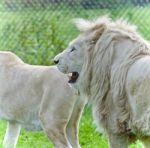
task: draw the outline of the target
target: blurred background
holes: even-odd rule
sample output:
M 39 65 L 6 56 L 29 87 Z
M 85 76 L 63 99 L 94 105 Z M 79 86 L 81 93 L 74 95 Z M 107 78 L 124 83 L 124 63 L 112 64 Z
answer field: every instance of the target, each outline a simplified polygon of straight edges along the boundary
M 55 54 L 56 54 L 62 50 L 67 46 L 68 42 L 76 36 L 78 32 L 74 27 L 71 21 L 74 18 L 78 18 L 80 17 L 89 19 L 93 19 L 99 16 L 108 14 L 111 18 L 118 18 L 122 17 L 137 25 L 140 31 L 146 39 L 150 39 L 150 0 L 0 0 L 0 50 L 10 50 L 16 53 L 26 62 L 34 64 L 42 64 L 47 65 L 52 64 L 51 61 Z
M 80 17 L 88 19 L 93 19 L 99 16 L 104 15 L 108 15 L 114 19 L 121 17 L 128 20 L 128 21 L 137 25 L 140 33 L 147 39 L 150 40 L 150 0 L 0 0 L 0 50 L 9 50 L 14 52 L 27 63 L 34 64 L 51 65 L 53 57 L 58 53 L 64 49 L 68 44 L 78 33 L 76 29 L 73 25 L 71 20 L 74 18 L 78 18 Z M 91 112 L 87 107 L 86 109 L 80 125 L 80 142 L 82 147 L 89 148 L 108 148 L 107 142 L 105 138 L 95 131 L 95 125 L 92 125 Z M 33 134 L 23 131 L 21 137 L 19 141 L 19 147 L 30 148 L 34 147 L 39 148 L 45 148 L 49 147 L 49 143 L 47 137 L 43 133 L 37 134 Z M 4 135 L 6 124 L 2 123 L 0 126 L 0 135 Z M 130 147 L 134 148 L 141 148 L 141 144 L 138 142 L 137 144 Z M 1 136 L 0 139 L 2 140 L 3 136 Z

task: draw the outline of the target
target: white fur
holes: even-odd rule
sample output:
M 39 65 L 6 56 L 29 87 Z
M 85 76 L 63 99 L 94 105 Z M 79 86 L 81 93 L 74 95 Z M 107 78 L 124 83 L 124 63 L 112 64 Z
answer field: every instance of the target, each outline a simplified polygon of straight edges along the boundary
M 93 114 L 96 124 L 100 129 L 101 125 L 108 136 L 110 148 L 127 148 L 128 144 L 138 139 L 142 140 L 146 148 L 147 148 L 150 140 L 150 44 L 140 36 L 140 34 L 136 31 L 136 27 L 122 20 L 112 21 L 111 19 L 103 17 L 91 22 L 84 20 L 78 22 L 77 25 L 81 32 L 79 36 L 72 42 L 67 49 L 55 57 L 55 60 L 59 61 L 58 66 L 59 70 L 65 73 L 77 71 L 80 75 L 77 81 L 74 85 L 85 95 L 88 97 L 93 106 Z M 72 47 L 76 47 L 75 51 L 71 52 Z
M 23 127 L 29 130 L 39 130 L 43 129 L 47 134 L 52 141 L 56 148 L 79 148 L 80 146 L 78 142 L 78 125 L 82 111 L 84 107 L 85 102 L 79 99 L 79 95 L 75 94 L 75 92 L 68 84 L 68 77 L 65 75 L 59 72 L 55 66 L 39 66 L 29 65 L 25 63 L 19 58 L 14 54 L 10 52 L 0 52 L 0 118 L 8 121 L 8 125 L 6 133 L 3 143 L 5 148 L 15 148 L 17 143 L 21 127 Z

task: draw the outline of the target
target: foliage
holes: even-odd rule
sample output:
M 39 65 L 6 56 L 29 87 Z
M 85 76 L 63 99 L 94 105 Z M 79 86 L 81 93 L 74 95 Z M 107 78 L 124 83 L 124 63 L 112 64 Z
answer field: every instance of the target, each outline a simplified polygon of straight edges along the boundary
M 46 65 L 53 64 L 49 61 L 52 59 L 49 59 L 55 56 L 59 51 L 63 49 L 65 44 L 63 39 L 61 35 L 59 33 L 59 26 L 55 18 L 52 18 L 44 20 L 42 17 L 38 18 L 33 15 L 31 17 L 21 18 L 23 19 L 19 20 L 20 25 L 18 28 L 18 21 L 16 20 L 11 21 L 6 23 L 3 27 L 0 33 L 0 38 L 1 38 L 0 42 L 0 46 L 4 48 L 1 48 L 5 50 L 10 50 L 14 52 L 27 62 L 30 63 Z

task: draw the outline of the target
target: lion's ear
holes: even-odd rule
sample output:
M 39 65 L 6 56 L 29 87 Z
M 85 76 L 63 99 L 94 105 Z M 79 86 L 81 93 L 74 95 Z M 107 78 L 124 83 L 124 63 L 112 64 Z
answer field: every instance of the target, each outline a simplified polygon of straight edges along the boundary
M 91 42 L 96 42 L 100 37 L 103 33 L 106 28 L 107 28 L 108 24 L 112 23 L 111 22 L 111 19 L 109 17 L 105 16 L 101 17 L 98 18 L 98 19 L 91 21 L 86 20 L 82 19 L 74 19 L 74 22 L 76 26 L 79 30 L 79 31 L 84 32 L 90 33 L 89 34 L 89 39 L 93 41 Z
M 106 25 L 104 24 L 100 24 L 102 25 L 96 26 L 93 28 L 93 32 L 91 38 L 92 42 L 97 42 L 97 41 L 103 33 L 105 31 L 106 27 Z
M 83 32 L 91 30 L 95 28 L 101 28 L 101 26 L 105 26 L 111 22 L 111 19 L 110 18 L 106 16 L 101 16 L 103 17 L 100 17 L 92 21 L 86 20 L 81 18 L 75 19 L 73 19 L 73 21 L 79 31 Z
M 76 18 L 78 19 L 73 19 L 73 22 L 77 28 L 80 32 L 84 32 L 90 29 L 91 29 L 92 24 L 93 23 L 89 21 L 81 18 Z

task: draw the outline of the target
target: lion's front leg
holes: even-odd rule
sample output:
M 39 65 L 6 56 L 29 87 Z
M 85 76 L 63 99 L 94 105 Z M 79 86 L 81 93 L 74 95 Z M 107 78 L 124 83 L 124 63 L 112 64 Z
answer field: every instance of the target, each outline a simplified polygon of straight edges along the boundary
M 110 133 L 108 134 L 109 142 L 109 148 L 127 148 L 128 146 L 128 141 L 126 136 L 120 134 L 120 135 Z

